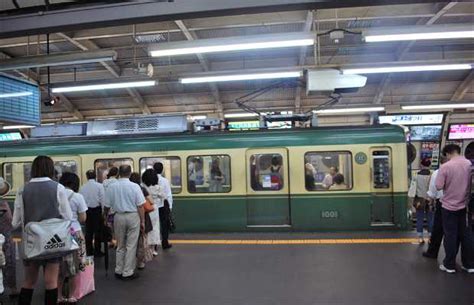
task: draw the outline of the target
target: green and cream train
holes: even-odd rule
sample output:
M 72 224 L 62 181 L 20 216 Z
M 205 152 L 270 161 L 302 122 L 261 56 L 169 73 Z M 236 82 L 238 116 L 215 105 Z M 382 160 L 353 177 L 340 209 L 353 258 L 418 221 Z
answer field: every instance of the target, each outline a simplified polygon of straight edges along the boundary
M 109 168 L 123 164 L 130 164 L 134 171 L 142 172 L 160 160 L 165 166 L 165 175 L 171 182 L 174 195 L 173 213 L 179 232 L 230 232 L 268 230 L 310 231 L 361 230 L 394 229 L 399 231 L 409 227 L 407 199 L 407 152 L 404 132 L 400 127 L 388 125 L 379 126 L 236 132 L 189 133 L 181 134 L 58 138 L 54 139 L 29 139 L 3 145 L 0 149 L 0 161 L 2 174 L 12 185 L 13 190 L 8 199 L 13 202 L 15 190 L 28 180 L 32 160 L 38 155 L 48 155 L 53 158 L 59 175 L 66 171 L 76 172 L 85 181 L 85 171 L 94 168 L 97 172 L 99 181 L 103 180 Z

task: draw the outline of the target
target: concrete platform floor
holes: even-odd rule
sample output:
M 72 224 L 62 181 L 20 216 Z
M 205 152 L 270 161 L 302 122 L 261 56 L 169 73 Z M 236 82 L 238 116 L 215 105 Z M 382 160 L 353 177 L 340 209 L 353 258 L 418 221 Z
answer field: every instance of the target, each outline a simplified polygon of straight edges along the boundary
M 140 273 L 141 277 L 137 280 L 125 282 L 115 279 L 113 275 L 113 261 L 106 279 L 102 259 L 96 260 L 96 292 L 83 299 L 79 304 L 96 305 L 154 304 L 171 305 L 218 305 L 337 304 L 429 304 L 474 305 L 474 276 L 460 271 L 456 274 L 451 275 L 438 271 L 438 262 L 421 257 L 423 247 L 408 241 L 414 235 L 401 233 L 371 233 L 302 234 L 278 233 L 227 234 L 173 234 L 173 240 L 288 240 L 347 239 L 347 243 L 328 244 L 185 244 L 176 242 L 171 251 L 163 252 Z M 370 238 L 385 239 L 400 238 L 400 243 L 351 243 L 350 239 L 365 239 Z M 42 293 L 35 294 L 35 304 L 42 304 Z M 440 258 L 444 255 L 441 251 Z

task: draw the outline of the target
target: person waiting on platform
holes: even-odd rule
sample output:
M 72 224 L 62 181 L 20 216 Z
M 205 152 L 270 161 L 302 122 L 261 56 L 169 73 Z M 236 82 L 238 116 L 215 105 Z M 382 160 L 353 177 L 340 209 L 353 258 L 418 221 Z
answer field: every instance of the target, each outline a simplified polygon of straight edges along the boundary
M 210 172 L 209 187 L 209 192 L 218 193 L 224 192 L 223 191 L 223 183 L 225 179 L 223 174 L 220 168 L 219 160 L 220 159 L 216 158 L 212 160 Z
M 426 158 L 421 161 L 421 170 L 417 174 L 412 183 L 410 187 L 416 189 L 410 193 L 414 193 L 414 198 L 413 205 L 416 210 L 416 228 L 420 244 L 424 244 L 424 221 L 426 215 L 427 224 L 427 228 L 430 235 L 431 235 L 433 213 L 429 203 L 430 203 L 428 192 L 431 175 L 430 167 L 431 163 L 430 159 Z
M 342 174 L 338 173 L 333 177 L 333 183 L 329 188 L 329 190 L 345 190 L 347 189 L 347 185 L 344 182 L 344 177 Z
M 78 301 L 74 298 L 63 298 L 69 296 L 63 296 L 61 286 L 62 288 L 63 283 L 67 283 L 69 287 L 69 292 L 74 291 L 74 282 L 72 279 L 76 274 L 85 270 L 86 254 L 85 239 L 81 229 L 81 224 L 84 224 L 86 220 L 86 212 L 88 208 L 83 196 L 78 193 L 80 183 L 80 179 L 75 173 L 65 172 L 62 175 L 59 181 L 66 189 L 66 193 L 70 204 L 73 216 L 73 220 L 71 226 L 73 236 L 79 246 L 78 250 L 64 257 L 61 267 L 59 286 L 59 302 L 65 302 L 74 303 Z
M 307 190 L 315 190 L 316 186 L 315 185 L 315 178 L 314 178 L 316 171 L 314 167 L 311 163 L 306 163 L 305 166 L 305 185 Z
M 328 189 L 332 186 L 334 182 L 333 181 L 334 176 L 338 173 L 338 168 L 334 166 L 333 166 L 329 168 L 329 173 L 325 176 L 323 181 L 322 184 L 324 188 Z
M 158 177 L 158 183 L 161 188 L 165 194 L 165 199 L 160 201 L 157 206 L 158 207 L 161 236 L 162 249 L 165 250 L 169 249 L 173 246 L 168 242 L 169 233 L 171 229 L 171 212 L 173 208 L 173 200 L 171 186 L 169 180 L 163 176 L 164 165 L 160 162 L 156 162 L 153 167 Z M 201 162 L 197 161 L 197 165 Z
M 104 184 L 103 185 L 105 191 L 108 187 L 109 186 L 114 183 L 117 182 L 118 174 L 118 168 L 116 167 L 111 167 L 108 172 L 105 179 L 102 184 Z
M 439 251 L 443 237 L 443 231 L 441 209 L 441 199 L 443 195 L 443 190 L 438 191 L 435 184 L 439 169 L 437 169 L 432 173 L 430 180 L 429 189 L 427 193 L 430 198 L 430 206 L 434 207 L 434 211 L 433 222 L 432 230 L 427 251 L 423 252 L 422 256 L 429 258 L 437 259 Z M 440 156 L 440 164 L 442 165 L 447 162 L 447 158 L 444 156 Z
M 3 200 L 3 197 L 7 195 L 11 188 L 10 184 L 2 177 L 0 177 L 0 233 L 5 237 L 5 241 L 3 245 L 3 250 L 5 257 L 6 263 L 3 269 L 4 282 L 6 287 L 10 290 L 9 293 L 10 297 L 17 297 L 18 295 L 16 275 L 16 250 L 14 242 L 12 236 L 12 213 L 8 202 Z
M 114 230 L 117 242 L 115 275 L 117 279 L 130 280 L 137 278 L 138 274 L 135 272 L 137 247 L 140 231 L 145 232 L 144 211 L 145 198 L 140 186 L 130 181 L 131 169 L 130 165 L 121 165 L 119 169 L 119 180 L 108 188 L 105 194 L 105 214 L 108 214 L 111 207 L 116 213 L 114 220 Z
M 149 199 L 155 208 L 152 212 L 149 213 L 149 214 L 153 228 L 148 234 L 148 245 L 152 248 L 152 252 L 153 256 L 158 256 L 158 247 L 161 243 L 161 237 L 159 208 L 164 206 L 163 201 L 167 198 L 163 187 L 159 185 L 159 177 L 154 169 L 147 169 L 142 175 L 142 182 L 146 189 L 149 195 Z
M 468 199 L 470 195 L 471 166 L 471 162 L 459 154 L 461 150 L 459 146 L 454 144 L 444 146 L 443 153 L 449 161 L 442 165 L 437 176 L 435 183 L 438 190 L 443 190 L 443 197 L 441 198 L 442 208 L 442 220 L 444 235 L 444 246 L 446 255 L 442 265 L 439 266 L 440 270 L 449 273 L 455 273 L 456 258 L 458 250 L 461 245 L 461 255 L 462 269 L 469 273 L 474 273 L 474 264 L 472 238 L 472 233 L 468 228 L 466 221 Z
M 101 230 L 103 221 L 102 220 L 102 207 L 104 203 L 104 186 L 96 181 L 96 174 L 95 170 L 89 170 L 85 173 L 88 180 L 81 188 L 79 192 L 84 198 L 88 207 L 87 214 L 85 238 L 87 255 L 91 256 L 101 257 L 105 254 L 101 251 Z
M 14 205 L 14 210 L 12 224 L 13 228 L 24 227 L 31 222 L 38 222 L 49 219 L 57 218 L 61 218 L 65 220 L 72 220 L 72 211 L 64 187 L 53 180 L 54 176 L 54 163 L 52 159 L 46 156 L 39 156 L 34 159 L 31 169 L 31 180 L 18 190 Z M 24 268 L 24 279 L 19 298 L 19 305 L 31 305 L 34 290 L 38 277 L 40 267 L 44 268 L 44 285 L 46 290 L 44 298 L 46 305 L 53 304 L 57 304 L 58 294 L 58 280 L 60 264 L 62 256 L 46 259 L 35 259 L 23 260 Z

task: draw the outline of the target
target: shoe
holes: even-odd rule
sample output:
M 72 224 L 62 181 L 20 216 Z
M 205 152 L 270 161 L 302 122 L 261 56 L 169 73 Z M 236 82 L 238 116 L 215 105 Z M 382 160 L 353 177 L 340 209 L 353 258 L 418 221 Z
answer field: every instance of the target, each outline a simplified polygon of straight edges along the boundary
M 123 279 L 123 276 L 120 274 L 116 273 L 114 274 L 116 279 Z
M 431 259 L 437 259 L 437 255 L 434 255 L 428 252 L 429 251 L 424 251 L 422 254 L 423 257 Z
M 473 274 L 474 272 L 474 268 L 469 268 L 462 266 L 461 265 L 461 269 L 465 271 L 470 274 Z
M 134 273 L 131 275 L 126 277 L 122 277 L 122 280 L 127 281 L 133 280 L 138 278 L 139 276 L 139 274 L 138 273 Z
M 141 270 L 145 269 L 145 263 L 139 263 L 141 264 L 137 264 L 137 269 Z
M 106 254 L 102 252 L 98 252 L 94 254 L 94 257 L 101 258 L 99 257 L 104 257 L 105 255 Z
M 158 252 L 157 251 L 153 251 L 152 255 L 155 256 L 159 255 L 158 254 Z
M 457 271 L 454 269 L 449 269 L 444 266 L 444 264 L 441 264 L 439 267 L 440 270 L 446 272 L 450 274 L 453 274 Z
M 163 250 L 166 250 L 172 248 L 172 244 L 167 244 L 162 246 Z
M 423 238 L 419 238 L 419 243 L 420 245 L 425 243 L 425 242 Z

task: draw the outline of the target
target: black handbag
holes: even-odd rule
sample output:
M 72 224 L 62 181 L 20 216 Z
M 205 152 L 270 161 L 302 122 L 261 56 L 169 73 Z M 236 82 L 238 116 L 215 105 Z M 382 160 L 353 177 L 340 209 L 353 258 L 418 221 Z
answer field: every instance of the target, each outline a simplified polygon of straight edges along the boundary
M 164 202 L 164 206 L 168 211 L 168 215 L 169 215 L 168 219 L 169 223 L 169 231 L 170 233 L 174 233 L 176 229 L 176 227 L 174 219 L 172 212 L 172 210 L 170 209 L 168 200 L 165 200 Z
M 107 242 L 111 242 L 113 238 L 112 229 L 111 227 L 107 226 L 102 226 L 101 230 L 102 232 L 102 241 Z

